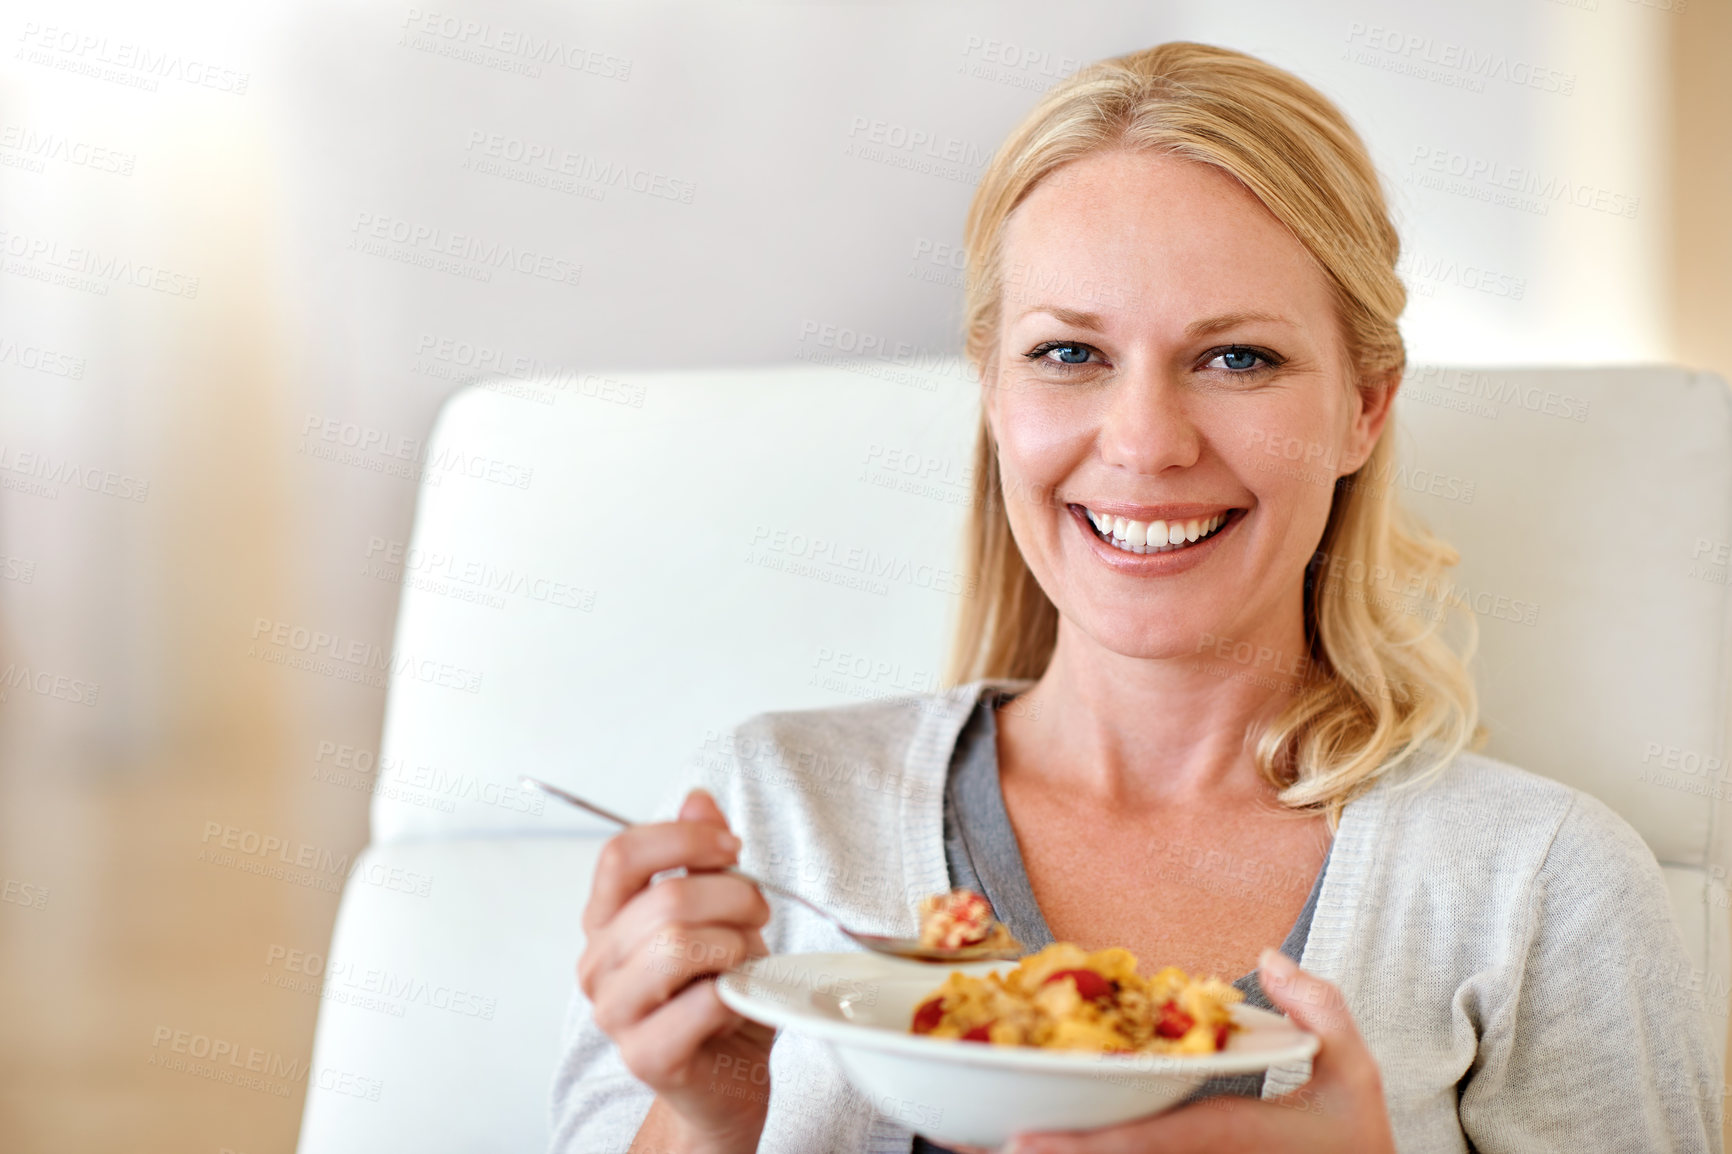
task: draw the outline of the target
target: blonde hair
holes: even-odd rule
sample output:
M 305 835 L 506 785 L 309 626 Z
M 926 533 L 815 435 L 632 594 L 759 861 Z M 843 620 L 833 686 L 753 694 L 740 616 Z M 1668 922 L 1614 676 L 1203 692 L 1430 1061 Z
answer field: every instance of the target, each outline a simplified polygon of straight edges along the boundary
M 1406 362 L 1398 323 L 1407 295 L 1395 269 L 1400 245 L 1374 168 L 1358 135 L 1331 101 L 1293 75 L 1244 53 L 1177 41 L 1096 63 L 1051 89 L 999 149 L 976 190 L 966 221 L 965 344 L 967 357 L 985 382 L 996 372 L 997 340 L 1005 283 L 1001 247 L 1005 221 L 1033 188 L 1061 166 L 1091 154 L 1113 150 L 1158 151 L 1214 166 L 1238 180 L 1298 239 L 1328 279 L 1336 301 L 1346 353 L 1361 386 L 1399 379 Z M 1425 530 L 1394 498 L 1393 414 L 1365 464 L 1336 481 L 1331 513 L 1306 575 L 1304 608 L 1310 677 L 1256 739 L 1256 764 L 1290 809 L 1325 813 L 1333 831 L 1347 802 L 1398 765 L 1413 764 L 1419 781 L 1483 739 L 1475 687 L 1465 664 L 1477 644 L 1477 622 L 1465 613 L 1463 651 L 1457 654 L 1440 632 L 1459 604 L 1440 575 L 1460 559 L 1454 549 Z M 1039 678 L 1049 663 L 1057 640 L 1058 612 L 1029 570 L 1010 532 L 994 442 L 983 411 L 977 433 L 974 501 L 966 537 L 964 564 L 978 594 L 963 603 L 946 678 L 951 686 L 981 678 Z

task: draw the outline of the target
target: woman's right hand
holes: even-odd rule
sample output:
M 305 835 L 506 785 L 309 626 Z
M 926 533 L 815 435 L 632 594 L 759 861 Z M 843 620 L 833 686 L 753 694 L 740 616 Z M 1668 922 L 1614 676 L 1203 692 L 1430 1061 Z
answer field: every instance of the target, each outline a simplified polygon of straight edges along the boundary
M 768 954 L 760 932 L 771 912 L 757 888 L 736 876 L 714 872 L 736 863 L 739 846 L 711 795 L 696 789 L 685 798 L 677 821 L 633 827 L 612 838 L 601 851 L 583 924 L 587 940 L 576 973 L 598 1027 L 616 1043 L 626 1067 L 658 1096 L 634 1147 L 725 1154 L 756 1149 L 766 1115 L 770 1089 L 768 1060 L 775 1031 L 737 1015 L 719 1000 L 712 977 L 746 958 Z M 650 884 L 654 874 L 683 866 L 689 873 Z

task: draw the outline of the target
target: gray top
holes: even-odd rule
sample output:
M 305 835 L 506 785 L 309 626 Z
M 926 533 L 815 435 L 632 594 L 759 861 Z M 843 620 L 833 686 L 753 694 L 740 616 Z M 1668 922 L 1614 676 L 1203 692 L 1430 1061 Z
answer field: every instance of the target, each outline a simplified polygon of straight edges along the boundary
M 1482 755 L 1463 751 L 1426 782 L 1410 780 L 1415 761 L 1393 765 L 1343 808 L 1300 962 L 1307 971 L 1334 985 L 1379 1068 L 1390 1125 L 1401 1154 L 1565 1154 L 1601 1150 L 1720 1154 L 1726 989 L 1719 971 L 1693 970 L 1655 855 L 1628 823 L 1592 795 Z M 672 817 L 688 784 L 710 789 L 742 843 L 740 867 L 800 892 L 863 931 L 906 936 L 917 932 L 919 898 L 949 888 L 942 807 L 957 739 L 985 688 L 1026 690 L 1030 680 L 994 678 L 935 693 L 752 716 L 696 753 L 690 771 L 656 812 Z M 771 1097 L 759 1154 L 908 1154 L 914 1136 L 942 1117 L 942 1100 L 869 1096 L 852 1086 L 828 1043 L 791 1028 L 778 1036 L 770 1061 Z M 551 1097 L 552 1149 L 560 1154 L 620 1154 L 630 1148 L 654 1095 L 635 1079 L 575 985 Z M 859 952 L 832 924 L 793 903 L 780 902 L 762 934 L 771 953 Z M 1302 1060 L 1270 1068 L 1261 1094 L 1266 1101 L 1305 1085 L 1312 1065 Z
M 999 691 L 984 692 L 957 740 L 944 800 L 944 851 L 953 887 L 969 889 L 986 897 L 996 916 L 1024 946 L 1036 951 L 1054 940 L 1035 899 L 1003 799 L 998 772 L 996 710 L 1013 696 Z M 1222 1094 L 1259 1098 L 1263 1092 L 1263 1072 L 1212 1078 L 1192 1092 L 1186 1103 Z M 1328 864 L 1327 858 L 1294 925 L 1279 949 L 1296 962 L 1300 961 Z M 1274 1011 L 1254 970 L 1232 983 L 1245 994 L 1246 1004 Z M 949 1149 L 916 1136 L 911 1154 L 954 1154 Z

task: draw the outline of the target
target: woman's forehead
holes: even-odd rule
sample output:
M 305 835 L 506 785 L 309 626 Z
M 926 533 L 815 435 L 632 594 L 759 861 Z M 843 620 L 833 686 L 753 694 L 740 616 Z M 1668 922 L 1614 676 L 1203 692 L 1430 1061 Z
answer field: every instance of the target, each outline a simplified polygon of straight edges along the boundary
M 1324 275 L 1298 240 L 1240 182 L 1213 166 L 1164 154 L 1117 152 L 1095 154 L 1061 167 L 1036 186 L 1006 222 L 1000 258 L 1008 324 L 1047 304 L 1106 317 L 1118 313 L 1196 314 L 1265 313 L 1315 321 L 1333 315 L 1333 300 Z

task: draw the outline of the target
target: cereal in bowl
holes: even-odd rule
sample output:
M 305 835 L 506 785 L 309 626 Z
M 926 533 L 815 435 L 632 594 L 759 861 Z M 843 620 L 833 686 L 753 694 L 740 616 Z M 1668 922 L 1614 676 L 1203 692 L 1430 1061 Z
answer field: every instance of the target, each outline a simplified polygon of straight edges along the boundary
M 1056 943 L 1023 959 L 1011 970 L 978 978 L 955 972 L 914 1011 L 911 1033 L 1003 1045 L 1102 1052 L 1134 1052 L 1176 1055 L 1213 1053 L 1223 1049 L 1235 1028 L 1230 1008 L 1244 997 L 1237 988 L 1216 978 L 1197 980 L 1171 965 L 1144 979 L 1137 971 L 1137 958 L 1126 949 L 1112 948 L 1090 953 L 1071 943 Z

